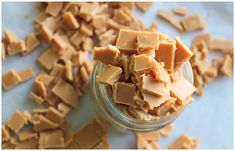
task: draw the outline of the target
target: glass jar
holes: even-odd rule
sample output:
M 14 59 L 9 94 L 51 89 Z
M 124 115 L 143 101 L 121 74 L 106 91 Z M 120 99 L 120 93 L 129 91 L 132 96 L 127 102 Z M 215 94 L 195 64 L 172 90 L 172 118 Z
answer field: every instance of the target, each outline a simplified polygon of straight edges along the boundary
M 180 110 L 162 119 L 157 120 L 145 121 L 133 118 L 124 113 L 116 106 L 108 92 L 107 87 L 105 84 L 103 84 L 96 82 L 96 76 L 100 75 L 104 71 L 105 65 L 99 62 L 95 65 L 92 76 L 92 89 L 94 100 L 92 100 L 93 104 L 93 107 L 95 111 L 102 123 L 118 129 L 122 131 L 135 131 L 143 132 L 157 130 L 173 122 L 182 111 L 183 109 Z M 191 65 L 189 61 L 188 61 L 179 69 L 179 73 L 186 79 L 190 82 L 193 83 L 193 75 Z

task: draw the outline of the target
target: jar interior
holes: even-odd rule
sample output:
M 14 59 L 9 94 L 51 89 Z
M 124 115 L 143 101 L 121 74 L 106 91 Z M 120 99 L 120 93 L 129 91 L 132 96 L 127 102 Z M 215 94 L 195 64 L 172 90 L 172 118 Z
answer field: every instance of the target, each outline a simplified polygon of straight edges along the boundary
M 96 76 L 99 76 L 104 70 L 105 65 L 99 62 L 95 65 L 95 67 L 93 73 L 92 80 L 93 88 L 93 92 L 99 106 L 107 118 L 113 123 L 120 126 L 125 128 L 126 129 L 137 131 L 148 131 L 161 128 L 175 120 L 178 115 L 183 111 L 184 107 L 182 108 L 178 111 L 163 118 L 155 120 L 150 120 L 148 121 L 137 119 L 127 114 L 122 112 L 118 106 L 114 103 L 112 94 L 108 88 L 107 90 L 107 85 L 96 82 Z M 186 62 L 183 67 L 178 72 L 190 82 L 192 83 L 193 82 L 193 78 L 191 66 L 189 62 Z

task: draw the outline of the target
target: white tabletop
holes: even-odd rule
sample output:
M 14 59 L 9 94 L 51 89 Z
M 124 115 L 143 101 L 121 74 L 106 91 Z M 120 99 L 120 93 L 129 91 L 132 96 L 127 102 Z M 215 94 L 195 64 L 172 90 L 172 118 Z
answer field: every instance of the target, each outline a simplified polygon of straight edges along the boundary
M 159 143 L 161 147 L 165 148 L 176 138 L 182 134 L 187 134 L 190 136 L 200 138 L 201 143 L 199 147 L 200 148 L 204 149 L 233 148 L 233 78 L 229 78 L 220 76 L 214 81 L 207 85 L 204 89 L 204 95 L 201 97 L 194 96 L 194 102 L 188 106 L 174 123 L 174 132 L 171 136 L 161 139 Z M 179 37 L 189 46 L 192 39 L 195 35 L 203 31 L 200 31 L 180 34 L 168 24 L 156 17 L 156 13 L 160 8 L 170 9 L 178 4 L 188 7 L 191 14 L 197 13 L 201 15 L 208 25 L 204 32 L 211 32 L 214 37 L 218 38 L 233 39 L 233 3 L 184 3 L 166 2 L 164 3 L 156 2 L 147 13 L 142 13 L 134 10 L 134 14 L 145 21 L 146 26 L 150 25 L 153 21 L 157 22 L 160 31 L 168 34 L 172 37 Z M 4 2 L 2 6 L 2 29 L 8 29 L 16 32 L 19 37 L 23 39 L 30 32 L 34 31 L 33 21 L 38 11 L 36 7 L 36 3 L 10 3 Z M 2 91 L 2 123 L 5 123 L 7 120 L 15 110 L 17 108 L 22 111 L 26 109 L 31 111 L 31 109 L 39 106 L 30 100 L 29 99 L 28 95 L 33 86 L 34 78 L 8 91 Z M 40 66 L 35 60 L 38 55 L 42 52 L 44 46 L 42 46 L 31 54 L 25 57 L 15 56 L 7 58 L 5 62 L 3 62 L 3 74 L 12 69 L 19 71 L 28 67 L 32 67 L 37 74 L 43 69 Z M 89 103 L 91 91 L 89 87 L 84 96 L 80 97 L 80 106 L 68 116 L 72 121 L 72 129 L 77 129 L 89 119 L 92 118 L 92 109 Z M 112 148 L 126 148 L 136 148 L 135 137 L 133 133 L 121 133 L 115 130 L 110 130 L 109 137 Z M 210 55 L 211 57 L 215 55 Z

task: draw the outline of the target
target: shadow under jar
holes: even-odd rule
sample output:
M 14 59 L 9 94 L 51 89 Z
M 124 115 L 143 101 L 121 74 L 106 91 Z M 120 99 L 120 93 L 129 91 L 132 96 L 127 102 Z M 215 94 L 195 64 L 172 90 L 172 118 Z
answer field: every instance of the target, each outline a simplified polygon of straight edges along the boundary
M 105 84 L 100 83 L 96 81 L 96 77 L 102 74 L 104 70 L 106 65 L 98 61 L 94 68 L 92 76 L 92 91 L 94 99 L 95 100 L 92 100 L 94 110 L 95 110 L 97 116 L 101 122 L 101 124 L 109 125 L 110 128 L 110 126 L 118 129 L 118 130 L 126 132 L 126 131 L 143 132 L 157 130 L 173 122 L 178 116 L 182 111 L 184 107 L 176 112 L 165 117 L 159 119 L 147 120 L 143 120 L 137 119 L 121 111 L 117 104 L 113 101 L 113 95 L 111 91 L 109 91 L 110 86 L 108 86 Z M 193 84 L 193 75 L 191 65 L 189 61 L 187 61 L 179 70 L 180 75 L 181 75 L 187 80 L 191 83 Z

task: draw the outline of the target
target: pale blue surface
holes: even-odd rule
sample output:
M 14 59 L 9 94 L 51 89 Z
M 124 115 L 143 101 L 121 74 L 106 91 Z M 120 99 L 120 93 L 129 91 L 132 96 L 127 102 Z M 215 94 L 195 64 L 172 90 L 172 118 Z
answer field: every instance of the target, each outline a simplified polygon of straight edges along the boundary
M 220 77 L 204 88 L 204 95 L 201 97 L 195 97 L 195 101 L 190 105 L 186 109 L 174 123 L 174 132 L 170 137 L 160 139 L 160 145 L 164 148 L 172 142 L 177 137 L 182 134 L 187 134 L 191 136 L 199 137 L 201 141 L 200 148 L 205 149 L 232 149 L 233 147 L 233 78 Z M 207 27 L 204 32 L 211 32 L 214 37 L 220 38 L 233 39 L 233 3 L 181 3 L 183 5 L 189 8 L 191 14 L 195 12 L 200 14 L 207 23 Z M 11 30 L 17 33 L 20 38 L 25 38 L 28 33 L 33 31 L 33 20 L 37 13 L 36 5 L 32 3 L 3 3 L 2 8 L 3 17 L 2 18 L 2 28 Z M 2 102 L 3 107 L 2 110 L 3 115 L 2 119 L 4 124 L 17 107 L 21 112 L 25 109 L 30 110 L 37 105 L 28 99 L 28 93 L 32 87 L 34 78 L 7 92 L 3 91 Z M 160 27 L 159 31 L 168 33 L 172 37 L 178 36 L 182 38 L 185 43 L 189 46 L 192 39 L 195 34 L 200 33 L 200 31 L 189 33 L 185 33 L 181 35 L 172 27 L 156 17 L 156 12 L 161 8 L 170 9 L 180 3 L 172 3 L 166 2 L 168 3 L 155 3 L 153 7 L 145 14 L 135 11 L 135 15 L 144 20 L 147 26 L 151 24 L 152 21 L 156 21 Z M 18 56 L 10 57 L 3 63 L 3 74 L 12 69 L 19 71 L 28 67 L 32 67 L 37 74 L 41 69 L 35 59 L 42 51 L 42 47 L 30 55 L 22 58 Z M 80 100 L 80 105 L 77 110 L 72 113 L 69 118 L 72 120 L 74 130 L 83 124 L 92 117 L 92 110 L 89 101 L 91 101 L 89 94 L 92 90 L 89 88 L 85 95 Z M 135 148 L 135 138 L 133 134 L 125 134 L 112 130 L 109 136 L 112 148 Z M 29 19 L 25 19 L 26 14 Z

